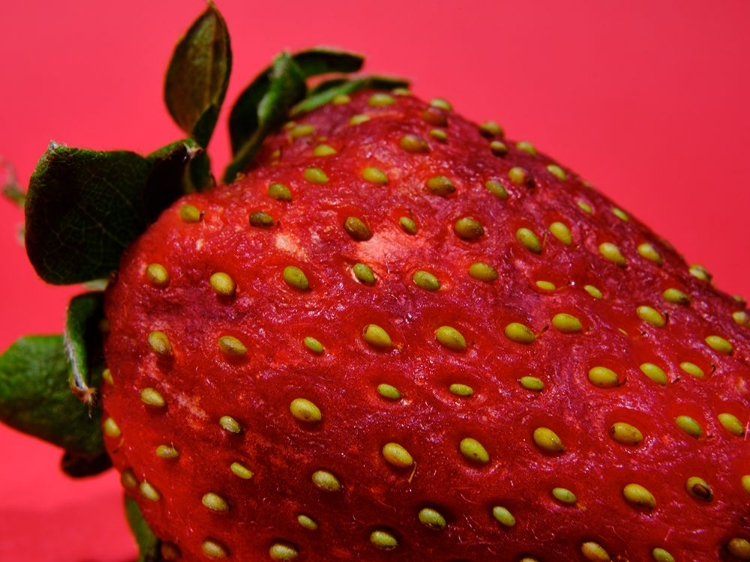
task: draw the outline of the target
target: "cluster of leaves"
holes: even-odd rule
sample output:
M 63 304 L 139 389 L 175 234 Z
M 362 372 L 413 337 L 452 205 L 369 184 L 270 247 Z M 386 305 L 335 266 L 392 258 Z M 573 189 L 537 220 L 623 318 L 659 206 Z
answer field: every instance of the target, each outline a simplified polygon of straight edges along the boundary
M 118 268 L 122 253 L 167 207 L 184 194 L 212 188 L 216 185 L 207 151 L 226 94 L 233 60 L 226 22 L 211 2 L 176 46 L 167 72 L 164 92 L 167 109 L 186 137 L 144 156 L 128 151 L 93 151 L 51 143 L 35 169 L 26 194 L 13 185 L 4 194 L 25 207 L 25 245 L 30 262 L 43 281 L 59 285 L 84 283 L 106 285 L 106 279 Z M 0 421 L 63 448 L 62 469 L 72 476 L 88 476 L 111 467 L 103 445 L 96 393 L 105 366 L 102 350 L 103 292 L 91 290 L 71 299 L 64 334 L 49 336 L 27 336 L 14 343 L 0 358 Z M 361 70 L 363 57 L 322 47 L 295 53 L 282 53 L 244 89 L 230 111 L 229 126 L 233 158 L 222 178 L 227 184 L 250 167 L 265 138 L 291 117 L 323 105 L 337 95 L 367 88 L 391 89 L 408 85 L 403 80 L 373 76 L 348 76 Z M 159 560 L 158 542 L 142 520 L 136 505 L 127 504 L 128 517 L 141 549 L 141 560 Z M 312 87 L 309 79 L 319 77 L 317 85 Z

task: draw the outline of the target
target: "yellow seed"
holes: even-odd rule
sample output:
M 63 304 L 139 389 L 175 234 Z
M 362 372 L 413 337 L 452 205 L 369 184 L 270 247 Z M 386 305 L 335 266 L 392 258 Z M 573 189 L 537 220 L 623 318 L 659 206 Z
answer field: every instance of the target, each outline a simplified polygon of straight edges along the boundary
M 620 385 L 620 380 L 617 374 L 612 370 L 608 368 L 600 366 L 596 366 L 589 370 L 588 375 L 589 381 L 596 386 L 600 388 L 612 388 Z
M 516 322 L 512 322 L 505 327 L 504 332 L 507 338 L 514 342 L 522 344 L 530 344 L 535 341 L 536 337 L 533 331 L 524 324 Z
M 440 284 L 437 278 L 432 274 L 426 271 L 421 270 L 414 273 L 413 278 L 413 282 L 419 287 L 426 290 L 431 291 L 436 291 L 440 288 Z
M 266 212 L 260 211 L 254 211 L 249 216 L 249 222 L 251 226 L 258 228 L 270 228 L 274 226 L 275 222 L 272 216 Z
M 179 457 L 179 453 L 173 446 L 165 445 L 159 445 L 156 449 L 156 455 L 161 458 L 166 459 L 173 459 Z
M 363 328 L 362 335 L 363 339 L 374 348 L 383 349 L 392 347 L 392 340 L 386 331 L 378 325 L 372 324 L 368 324 Z
M 400 139 L 399 144 L 402 149 L 410 153 L 428 153 L 430 150 L 429 145 L 425 139 L 416 135 L 411 134 L 407 134 Z
M 689 267 L 689 273 L 694 277 L 702 281 L 707 282 L 711 282 L 712 276 L 704 266 L 698 264 L 694 264 Z
M 417 227 L 415 221 L 409 217 L 403 216 L 399 218 L 399 223 L 401 227 L 406 233 L 412 235 L 417 233 Z
M 489 145 L 490 150 L 494 155 L 499 156 L 506 156 L 509 150 L 506 144 L 498 140 L 492 140 Z
M 242 479 L 247 480 L 251 479 L 254 475 L 252 471 L 242 464 L 238 462 L 233 462 L 230 466 L 231 472 L 236 476 Z
M 297 420 L 308 423 L 315 423 L 321 421 L 322 417 L 320 409 L 312 402 L 303 398 L 297 398 L 292 401 L 290 405 L 290 411 Z
M 741 483 L 744 490 L 749 494 L 750 494 L 750 474 L 746 474 L 748 475 L 743 475 L 741 478 Z
M 205 494 L 202 498 L 202 502 L 204 506 L 213 511 L 220 512 L 225 512 L 229 510 L 229 506 L 226 500 L 220 496 L 214 493 L 210 492 Z
M 690 304 L 691 298 L 688 294 L 675 288 L 669 288 L 662 293 L 663 298 L 668 302 L 675 304 L 679 304 L 686 305 Z
M 346 105 L 344 104 L 350 103 L 351 99 L 349 95 L 343 94 L 338 94 L 330 101 L 334 105 Z
M 377 390 L 378 394 L 383 397 L 389 400 L 397 401 L 401 399 L 401 395 L 399 390 L 395 387 L 388 384 L 383 383 L 378 385 Z
M 675 562 L 674 558 L 669 552 L 664 549 L 660 548 L 654 548 L 652 551 L 652 555 L 653 559 L 657 562 Z
M 454 383 L 449 386 L 449 392 L 457 396 L 468 397 L 473 396 L 474 392 L 473 388 L 469 386 L 464 384 Z
M 426 183 L 428 189 L 431 193 L 442 197 L 446 197 L 456 191 L 456 188 L 453 182 L 446 176 L 438 175 L 429 178 Z
M 577 201 L 577 203 L 580 209 L 589 214 L 593 214 L 593 210 L 591 206 L 586 202 L 582 200 Z
M 374 167 L 366 167 L 362 173 L 362 177 L 367 181 L 379 185 L 386 185 L 388 182 L 388 177 L 386 173 L 382 170 L 378 168 Z
M 606 259 L 619 267 L 625 267 L 627 263 L 625 258 L 618 247 L 612 243 L 606 242 L 599 245 L 599 253 Z
M 512 167 L 508 172 L 508 176 L 512 183 L 516 185 L 523 185 L 529 183 L 529 174 L 527 170 L 521 167 Z
M 703 430 L 700 424 L 696 420 L 691 417 L 684 415 L 682 415 L 675 418 L 675 422 L 679 428 L 689 435 L 695 438 L 700 438 L 703 434 Z
M 507 199 L 508 195 L 506 188 L 499 181 L 495 179 L 489 179 L 485 184 L 485 188 L 497 198 L 503 200 Z
M 543 280 L 535 281 L 535 285 L 539 288 L 546 291 L 552 291 L 556 290 L 556 286 L 552 283 L 548 281 Z
M 148 342 L 153 351 L 162 356 L 167 356 L 171 354 L 172 349 L 168 338 L 166 334 L 160 331 L 154 331 L 149 333 L 148 338 Z
M 468 460 L 478 464 L 487 464 L 490 460 L 489 454 L 480 442 L 472 438 L 465 438 L 460 441 L 459 447 L 461 454 Z
M 357 280 L 366 285 L 374 285 L 376 279 L 374 273 L 370 267 L 365 264 L 361 263 L 357 263 L 352 267 L 352 271 L 354 274 Z
M 750 326 L 750 315 L 745 311 L 736 311 L 732 313 L 733 320 L 739 325 L 742 326 Z
M 235 295 L 236 289 L 236 284 L 231 276 L 223 272 L 217 272 L 210 276 L 210 284 L 212 288 L 218 295 L 226 297 L 231 297 Z
M 488 283 L 495 281 L 498 277 L 498 272 L 490 265 L 484 262 L 473 262 L 469 268 L 469 275 L 473 278 Z
M 433 107 L 428 107 L 422 114 L 422 119 L 429 124 L 438 127 L 445 127 L 448 125 L 448 121 L 444 111 L 439 108 Z
M 516 523 L 516 519 L 508 509 L 502 506 L 495 506 L 492 510 L 493 517 L 501 524 L 506 527 L 513 527 Z
M 383 550 L 392 550 L 398 547 L 398 540 L 389 532 L 382 530 L 376 530 L 371 533 L 370 538 L 371 543 L 377 548 Z
M 269 185 L 268 192 L 269 197 L 276 200 L 283 201 L 291 201 L 292 197 L 290 189 L 286 185 L 279 183 L 273 183 Z
M 120 481 L 123 486 L 128 489 L 134 489 L 139 486 L 137 479 L 131 469 L 127 469 L 121 473 L 120 477 Z
M 113 438 L 117 438 L 121 436 L 121 431 L 118 425 L 113 418 L 109 417 L 103 422 L 103 430 L 105 434 L 109 437 Z
M 652 307 L 648 306 L 639 306 L 636 311 L 639 318 L 644 321 L 656 327 L 660 328 L 666 326 L 666 320 L 664 316 Z
M 143 481 L 139 486 L 139 490 L 142 496 L 147 499 L 151 501 L 156 502 L 160 500 L 161 496 L 157 489 L 152 485 L 146 481 Z
M 333 147 L 327 144 L 318 144 L 313 150 L 313 155 L 315 156 L 322 157 L 337 154 L 337 150 Z
M 614 206 L 611 210 L 614 215 L 621 220 L 625 222 L 629 222 L 629 216 L 622 210 Z
M 329 182 L 329 179 L 327 175 L 322 169 L 315 167 L 312 167 L 304 169 L 303 176 L 305 180 L 311 183 L 318 184 L 325 184 Z
M 179 211 L 179 215 L 182 221 L 186 223 L 195 223 L 200 222 L 202 215 L 198 208 L 189 204 L 185 204 L 180 207 Z
M 228 557 L 229 553 L 227 549 L 221 544 L 211 539 L 207 539 L 202 542 L 201 547 L 202 552 L 209 558 L 214 559 L 223 559 Z
M 318 526 L 316 521 L 310 517 L 304 514 L 301 514 L 297 516 L 298 523 L 304 528 L 310 530 L 317 530 Z
M 527 228 L 519 228 L 516 232 L 516 239 L 526 248 L 533 253 L 539 254 L 542 250 L 541 244 L 538 238 L 534 232 Z
M 230 433 L 237 434 L 242 433 L 242 428 L 238 421 L 230 416 L 226 415 L 219 418 L 219 425 L 226 431 Z
M 649 243 L 643 243 L 638 246 L 637 250 L 640 255 L 646 259 L 658 265 L 662 265 L 663 261 L 661 256 L 653 245 Z
M 527 153 L 532 156 L 536 156 L 537 154 L 536 148 L 528 141 L 520 141 L 515 145 L 518 149 Z
M 371 119 L 369 115 L 363 114 L 359 114 L 352 116 L 349 121 L 349 124 L 355 126 L 366 122 L 370 120 Z
M 622 444 L 631 445 L 639 445 L 643 440 L 643 433 L 637 428 L 629 424 L 622 422 L 616 422 L 609 429 L 610 434 L 614 440 Z
M 467 343 L 463 335 L 456 329 L 450 326 L 441 326 L 436 330 L 435 335 L 438 342 L 445 347 L 454 351 L 464 351 L 467 347 Z
M 485 232 L 483 227 L 474 217 L 463 217 L 454 223 L 454 233 L 460 238 L 467 241 L 474 241 L 481 237 Z
M 560 166 L 553 164 L 547 165 L 547 170 L 559 179 L 563 181 L 567 180 L 567 176 L 564 170 Z
M 495 121 L 489 120 L 479 125 L 480 134 L 485 137 L 490 138 L 498 136 L 503 136 L 504 132 L 501 126 Z
M 295 266 L 286 266 L 283 271 L 283 278 L 286 283 L 292 287 L 302 291 L 307 291 L 309 288 L 309 282 L 304 272 L 299 268 Z
M 446 528 L 447 523 L 444 517 L 437 510 L 430 508 L 424 508 L 419 511 L 418 517 L 421 523 L 430 529 L 441 530 Z
M 689 374 L 698 378 L 704 378 L 705 374 L 703 370 L 698 366 L 693 363 L 689 362 L 680 362 L 680 367 L 685 373 Z
M 635 506 L 653 509 L 656 507 L 656 499 L 646 488 L 638 484 L 631 483 L 625 486 L 622 491 L 623 495 L 628 502 Z
M 146 275 L 150 283 L 155 286 L 161 287 L 166 286 L 169 282 L 169 275 L 166 269 L 163 265 L 156 263 L 151 263 L 146 270 Z
M 404 447 L 399 444 L 391 442 L 386 444 L 382 449 L 382 454 L 385 460 L 390 464 L 394 466 L 403 468 L 406 467 L 410 467 L 414 464 L 414 460 L 408 451 Z
M 709 502 L 713 500 L 713 492 L 708 484 L 703 478 L 693 476 L 686 481 L 686 491 L 694 498 L 702 501 Z
M 390 95 L 384 92 L 377 92 L 372 94 L 368 100 L 368 105 L 373 106 L 384 106 L 391 105 L 395 103 L 395 99 Z
M 591 296 L 597 299 L 602 299 L 603 295 L 601 291 L 596 287 L 592 285 L 585 285 L 584 290 Z
M 715 351 L 722 354 L 728 355 L 732 353 L 733 347 L 731 343 L 724 338 L 720 336 L 716 335 L 710 335 L 705 338 L 706 343 Z
M 574 493 L 566 488 L 557 487 L 552 489 L 552 495 L 559 501 L 563 503 L 570 504 L 574 504 L 577 500 L 577 499 Z
M 605 549 L 597 543 L 592 541 L 582 543 L 581 548 L 581 552 L 588 561 L 593 562 L 610 562 L 611 558 Z
M 304 345 L 312 352 L 316 354 L 316 355 L 320 355 L 324 353 L 325 349 L 323 345 L 316 339 L 310 336 L 306 336 L 303 340 Z
M 741 560 L 750 560 L 750 541 L 744 538 L 734 537 L 727 544 L 727 549 L 732 555 Z
M 297 549 L 292 545 L 281 543 L 274 543 L 269 549 L 269 555 L 272 560 L 282 562 L 290 561 L 298 557 L 299 553 Z
M 368 240 L 373 236 L 368 224 L 358 217 L 351 216 L 346 218 L 344 224 L 344 228 L 351 238 L 356 241 L 364 241 Z
M 540 379 L 536 377 L 530 376 L 524 376 L 519 379 L 519 382 L 525 389 L 535 391 L 542 391 L 544 388 L 544 382 Z
M 315 130 L 314 126 L 310 124 L 299 124 L 294 126 L 289 130 L 289 134 L 291 138 L 298 138 L 314 134 Z
M 233 356 L 243 356 L 247 354 L 248 350 L 246 346 L 238 339 L 235 337 L 226 335 L 220 337 L 217 344 L 220 351 L 226 355 Z
M 533 440 L 537 447 L 546 452 L 553 453 L 559 453 L 564 451 L 565 449 L 562 441 L 557 434 L 550 429 L 545 427 L 539 427 L 533 431 Z
M 737 417 L 729 413 L 719 413 L 718 418 L 723 427 L 730 433 L 738 437 L 744 437 L 746 432 L 745 427 Z
M 650 379 L 658 384 L 662 385 L 666 385 L 668 381 L 666 374 L 663 369 L 651 363 L 644 363 L 640 365 L 640 370 Z
M 312 481 L 315 487 L 323 491 L 330 492 L 336 492 L 341 489 L 341 485 L 338 479 L 330 472 L 322 470 L 318 470 L 312 474 Z
M 430 102 L 430 106 L 436 107 L 445 111 L 452 111 L 452 106 L 449 101 L 443 98 L 433 98 Z
M 102 372 L 102 377 L 103 381 L 110 385 L 114 385 L 114 380 L 112 376 L 111 370 L 109 368 L 105 368 Z
M 439 142 L 446 143 L 448 139 L 448 134 L 443 130 L 434 128 L 429 131 L 430 136 Z
M 552 320 L 553 326 L 558 330 L 564 333 L 572 333 L 581 332 L 583 328 L 579 319 L 572 315 L 565 313 L 559 313 L 554 316 Z
M 557 221 L 549 225 L 548 229 L 552 235 L 566 246 L 570 246 L 572 243 L 572 235 L 570 230 L 567 225 L 561 222 Z

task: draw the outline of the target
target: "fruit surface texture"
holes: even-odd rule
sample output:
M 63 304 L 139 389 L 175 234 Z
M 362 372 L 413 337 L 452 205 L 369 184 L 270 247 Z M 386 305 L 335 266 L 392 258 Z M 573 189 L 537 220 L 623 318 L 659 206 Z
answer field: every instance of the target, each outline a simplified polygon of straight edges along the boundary
M 190 560 L 438 560 L 453 561 L 750 560 L 750 363 L 750 323 L 745 304 L 715 289 L 706 270 L 688 265 L 670 245 L 570 171 L 525 142 L 510 141 L 492 121 L 479 125 L 463 120 L 443 99 L 427 103 L 399 91 L 346 95 L 290 123 L 266 141 L 253 167 L 233 184 L 181 198 L 127 251 L 106 295 L 108 381 L 102 386 L 105 442 L 126 489 L 164 544 L 164 558 Z

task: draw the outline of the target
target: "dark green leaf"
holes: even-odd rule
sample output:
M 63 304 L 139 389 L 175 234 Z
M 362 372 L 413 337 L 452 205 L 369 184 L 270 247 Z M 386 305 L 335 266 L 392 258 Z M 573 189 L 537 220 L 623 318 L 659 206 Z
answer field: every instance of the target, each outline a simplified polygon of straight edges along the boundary
M 176 47 L 168 69 L 165 86 L 165 101 L 170 114 L 183 131 L 192 136 L 201 146 L 206 147 L 212 135 L 226 91 L 231 71 L 232 58 L 229 36 L 225 21 L 212 2 L 192 25 Z
M 144 197 L 146 220 L 149 224 L 156 219 L 162 211 L 182 195 L 204 189 L 213 185 L 213 179 L 210 175 L 206 153 L 193 139 L 186 139 L 169 144 L 146 157 L 153 166 L 146 182 Z
M 257 106 L 258 126 L 253 135 L 243 146 L 228 167 L 225 173 L 224 180 L 227 184 L 235 180 L 236 175 L 247 167 L 255 156 L 262 145 L 264 138 L 271 132 L 279 128 L 286 120 L 292 107 L 305 97 L 306 87 L 303 74 L 292 58 L 288 53 L 284 53 L 275 59 L 269 78 L 269 88 L 263 96 Z
M 51 443 L 75 454 L 94 457 L 105 451 L 100 426 L 100 411 L 84 404 L 71 392 L 68 382 L 70 368 L 62 335 L 45 336 L 27 336 L 16 341 L 0 357 L 0 420 L 13 428 Z
M 126 495 L 125 498 L 125 505 L 126 517 L 130 528 L 135 538 L 139 549 L 138 562 L 161 562 L 163 559 L 160 553 L 161 542 L 151 530 L 135 500 Z
M 410 83 L 406 80 L 397 78 L 378 76 L 367 76 L 361 78 L 343 81 L 337 80 L 333 80 L 322 84 L 312 93 L 292 109 L 291 116 L 295 116 L 307 112 L 311 111 L 328 103 L 335 97 L 339 95 L 349 94 L 366 89 L 383 90 L 391 90 L 401 87 L 407 87 Z
M 106 451 L 94 456 L 88 455 L 82 455 L 66 451 L 61 461 L 61 469 L 64 473 L 73 478 L 83 478 L 97 475 L 111 468 L 113 463 Z
M 125 151 L 109 152 L 94 152 L 52 144 L 42 157 L 31 178 L 26 205 L 26 246 L 29 259 L 41 278 L 52 284 L 72 284 L 105 277 L 118 267 L 121 253 L 146 228 L 146 217 L 143 201 L 143 192 L 150 169 L 149 161 L 134 153 Z
M 259 125 L 258 107 L 270 86 L 270 76 L 274 67 L 268 67 L 240 94 L 231 111 L 229 121 L 230 137 L 233 155 L 237 155 L 243 147 L 255 134 Z M 326 48 L 320 47 L 296 53 L 291 56 L 306 81 L 310 77 L 333 73 L 343 73 L 356 72 L 362 67 L 363 57 L 357 54 Z
M 91 292 L 82 294 L 72 298 L 69 304 L 64 334 L 66 351 L 69 359 L 71 372 L 69 386 L 78 397 L 89 405 L 93 404 L 96 390 L 92 381 L 93 373 L 103 365 L 103 345 L 101 327 L 101 322 L 104 318 L 103 307 L 103 292 Z

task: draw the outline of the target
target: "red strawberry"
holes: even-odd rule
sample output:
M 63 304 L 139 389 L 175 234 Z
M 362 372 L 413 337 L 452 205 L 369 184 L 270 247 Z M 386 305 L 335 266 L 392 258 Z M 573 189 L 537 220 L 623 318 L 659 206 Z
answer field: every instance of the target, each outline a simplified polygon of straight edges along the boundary
M 164 545 L 165 558 L 251 560 L 745 560 L 750 559 L 749 320 L 743 304 L 713 288 L 705 270 L 689 267 L 668 244 L 591 187 L 527 143 L 507 141 L 497 124 L 469 124 L 441 100 L 428 104 L 408 95 L 365 92 L 340 98 L 298 119 L 266 141 L 255 165 L 237 183 L 180 199 L 127 251 L 105 302 L 110 328 L 105 347 L 112 383 L 103 387 L 106 444 L 125 486 Z

